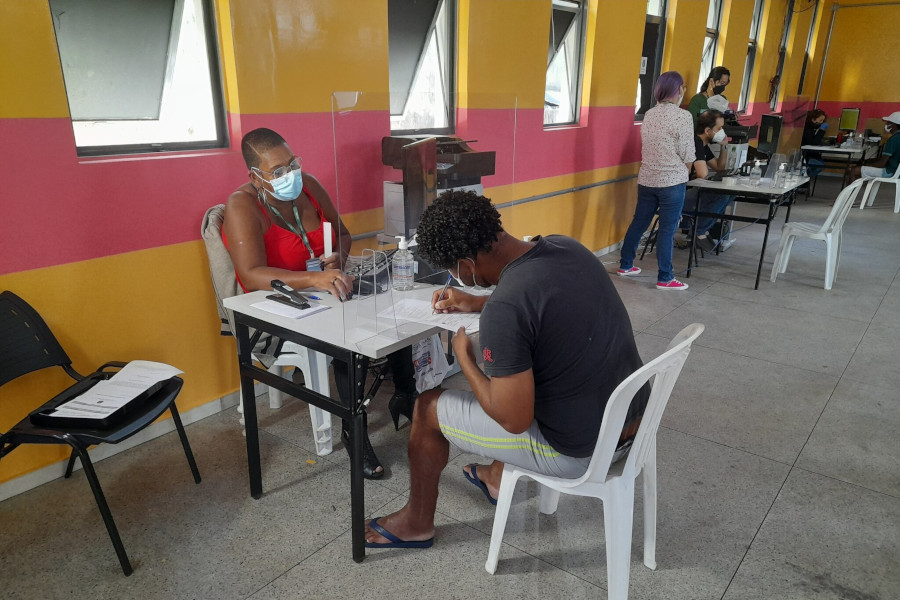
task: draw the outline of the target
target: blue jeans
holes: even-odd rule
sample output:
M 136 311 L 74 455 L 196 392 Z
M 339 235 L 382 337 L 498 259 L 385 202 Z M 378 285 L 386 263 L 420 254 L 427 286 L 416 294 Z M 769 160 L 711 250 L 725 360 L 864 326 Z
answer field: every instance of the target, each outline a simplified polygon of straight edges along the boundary
M 663 283 L 671 281 L 674 277 L 672 262 L 674 234 L 681 217 L 685 197 L 686 183 L 677 185 L 657 188 L 638 185 L 638 196 L 634 216 L 625 236 L 621 252 L 620 269 L 632 269 L 641 236 L 650 224 L 657 210 L 659 211 L 659 228 L 657 234 L 656 250 L 658 263 L 658 282 Z
M 736 197 L 732 195 L 726 195 L 710 194 L 708 193 L 703 195 L 703 199 L 700 204 L 699 212 L 718 213 L 723 214 L 727 208 Z M 697 230 L 697 235 L 706 235 L 718 219 L 715 217 L 698 217 Z M 695 209 L 697 201 L 698 194 L 697 190 L 692 190 L 692 192 L 686 195 L 684 207 L 685 215 L 690 216 Z

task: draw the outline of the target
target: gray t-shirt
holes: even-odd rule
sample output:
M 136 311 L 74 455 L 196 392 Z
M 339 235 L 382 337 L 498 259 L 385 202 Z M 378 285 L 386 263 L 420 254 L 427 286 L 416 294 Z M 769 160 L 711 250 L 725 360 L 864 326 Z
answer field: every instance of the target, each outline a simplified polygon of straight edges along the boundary
M 589 457 L 595 446 L 607 400 L 618 384 L 642 365 L 627 312 L 608 274 L 594 255 L 576 240 L 564 236 L 555 235 L 538 239 L 533 248 L 504 268 L 497 286 L 484 308 L 480 320 L 480 338 L 485 371 L 488 376 L 514 375 L 532 368 L 535 384 L 535 418 L 543 435 L 557 451 L 572 457 Z M 626 424 L 643 414 L 648 396 L 646 385 L 630 409 Z

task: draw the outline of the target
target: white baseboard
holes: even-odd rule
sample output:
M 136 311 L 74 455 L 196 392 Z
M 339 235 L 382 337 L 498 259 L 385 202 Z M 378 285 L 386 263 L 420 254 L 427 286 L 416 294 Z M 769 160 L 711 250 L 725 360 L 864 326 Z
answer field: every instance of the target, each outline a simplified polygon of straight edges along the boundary
M 68 459 L 66 459 L 0 484 L 0 502 L 53 480 L 64 476 Z M 92 462 L 96 463 L 104 459 L 175 430 L 174 422 L 169 418 L 152 424 L 120 444 L 104 444 L 93 448 L 89 451 Z M 180 414 L 183 424 L 186 426 L 227 409 L 237 406 L 239 397 L 238 391 Z M 76 461 L 75 470 L 81 469 L 80 461 Z
M 621 248 L 622 242 L 617 243 L 597 250 L 592 253 L 598 258 L 615 251 Z

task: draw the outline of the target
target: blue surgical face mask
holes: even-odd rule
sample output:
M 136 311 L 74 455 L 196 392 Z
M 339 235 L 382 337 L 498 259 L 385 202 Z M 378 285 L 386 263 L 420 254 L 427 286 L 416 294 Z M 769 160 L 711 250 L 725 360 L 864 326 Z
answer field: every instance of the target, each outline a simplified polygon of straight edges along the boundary
M 299 168 L 291 171 L 281 177 L 268 182 L 272 187 L 271 195 L 278 200 L 283 201 L 292 201 L 298 197 L 302 191 L 303 185 L 301 171 Z

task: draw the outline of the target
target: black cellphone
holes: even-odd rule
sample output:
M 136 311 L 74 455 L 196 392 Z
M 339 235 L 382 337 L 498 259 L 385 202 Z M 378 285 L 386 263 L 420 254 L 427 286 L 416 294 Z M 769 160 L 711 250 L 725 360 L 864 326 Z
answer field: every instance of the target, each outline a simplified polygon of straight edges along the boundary
M 268 299 L 273 300 L 292 307 L 300 309 L 306 309 L 310 308 L 310 304 L 306 302 L 301 303 L 292 299 L 291 297 L 279 294 L 272 294 L 265 297 Z

